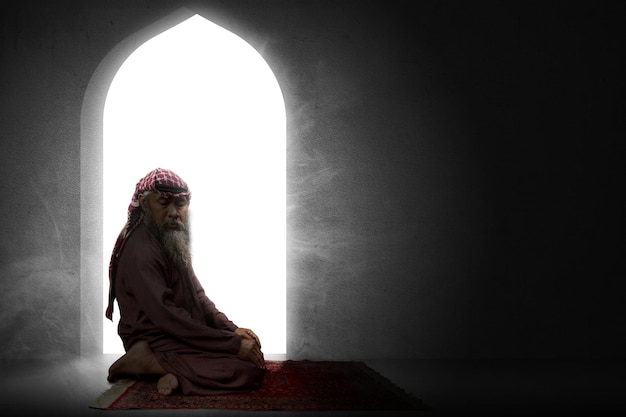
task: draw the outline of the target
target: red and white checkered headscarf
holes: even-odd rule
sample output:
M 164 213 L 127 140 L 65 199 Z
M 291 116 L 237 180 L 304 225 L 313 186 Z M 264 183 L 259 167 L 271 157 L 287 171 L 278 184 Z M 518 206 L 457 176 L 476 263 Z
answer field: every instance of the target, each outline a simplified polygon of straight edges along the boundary
M 112 320 L 113 308 L 115 296 L 115 277 L 118 263 L 125 244 L 128 238 L 136 228 L 143 221 L 144 213 L 139 204 L 139 195 L 149 192 L 157 192 L 164 198 L 185 196 L 189 199 L 191 195 L 186 182 L 176 174 L 168 169 L 158 168 L 149 173 L 137 183 L 131 202 L 128 208 L 128 215 L 127 222 L 117 239 L 111 258 L 109 266 L 109 278 L 110 282 L 109 295 L 109 304 L 106 311 L 106 317 Z
M 129 209 L 129 216 L 135 209 L 139 207 L 139 195 L 147 191 L 158 192 L 164 197 L 173 197 L 186 196 L 189 198 L 191 193 L 188 190 L 187 184 L 176 174 L 172 171 L 160 168 L 157 168 L 149 173 L 137 183 Z

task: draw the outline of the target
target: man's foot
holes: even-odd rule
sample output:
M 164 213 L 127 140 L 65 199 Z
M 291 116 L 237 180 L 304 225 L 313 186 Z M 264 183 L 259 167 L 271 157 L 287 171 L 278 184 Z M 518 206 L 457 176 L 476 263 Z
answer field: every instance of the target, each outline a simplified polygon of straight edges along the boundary
M 123 376 L 152 375 L 165 375 L 169 373 L 161 367 L 146 341 L 140 341 L 131 347 L 123 356 L 113 363 L 109 369 L 108 381 L 112 382 Z
M 176 376 L 170 373 L 168 373 L 160 378 L 157 383 L 157 388 L 160 394 L 165 395 L 171 395 L 173 391 L 177 388 L 179 384 Z

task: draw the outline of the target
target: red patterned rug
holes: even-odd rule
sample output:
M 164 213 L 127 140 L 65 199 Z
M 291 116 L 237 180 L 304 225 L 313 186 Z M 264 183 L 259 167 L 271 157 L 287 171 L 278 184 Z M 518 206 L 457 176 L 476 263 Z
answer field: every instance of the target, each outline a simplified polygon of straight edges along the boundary
M 242 410 L 290 410 L 294 411 L 369 410 L 418 410 L 427 408 L 420 400 L 406 393 L 373 370 L 361 362 L 333 361 L 267 361 L 268 370 L 260 389 L 252 392 L 212 396 L 185 396 L 179 393 L 168 396 L 159 395 L 156 388 L 156 379 L 121 380 L 92 403 L 89 407 L 109 410 L 132 409 L 219 409 Z

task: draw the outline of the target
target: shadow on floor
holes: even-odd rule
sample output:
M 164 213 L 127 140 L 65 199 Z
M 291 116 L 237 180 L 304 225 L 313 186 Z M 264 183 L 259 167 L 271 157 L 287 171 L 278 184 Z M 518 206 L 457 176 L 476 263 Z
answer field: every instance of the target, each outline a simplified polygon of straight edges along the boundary
M 409 393 L 423 400 L 431 409 L 426 411 L 406 412 L 357 412 L 286 412 L 203 410 L 135 410 L 109 411 L 90 409 L 87 405 L 110 386 L 106 379 L 107 369 L 118 355 L 103 355 L 96 357 L 49 361 L 39 360 L 1 360 L 3 378 L 0 388 L 0 404 L 3 415 L 90 416 L 112 417 L 121 416 L 236 416 L 241 415 L 258 417 L 267 416 L 343 416 L 354 415 L 379 416 L 500 415 L 555 415 L 626 416 L 626 385 L 624 381 L 626 360 L 600 361 L 482 360 L 366 360 L 365 363 Z

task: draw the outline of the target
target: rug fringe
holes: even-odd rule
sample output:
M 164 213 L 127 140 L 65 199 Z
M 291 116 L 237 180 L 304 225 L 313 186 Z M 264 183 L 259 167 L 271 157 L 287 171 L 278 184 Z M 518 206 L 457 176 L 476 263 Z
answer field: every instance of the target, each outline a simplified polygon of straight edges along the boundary
M 96 399 L 91 403 L 89 405 L 90 408 L 101 409 L 108 409 L 111 405 L 114 402 L 125 392 L 133 385 L 136 383 L 136 379 L 119 379 L 114 385 L 104 392 Z

